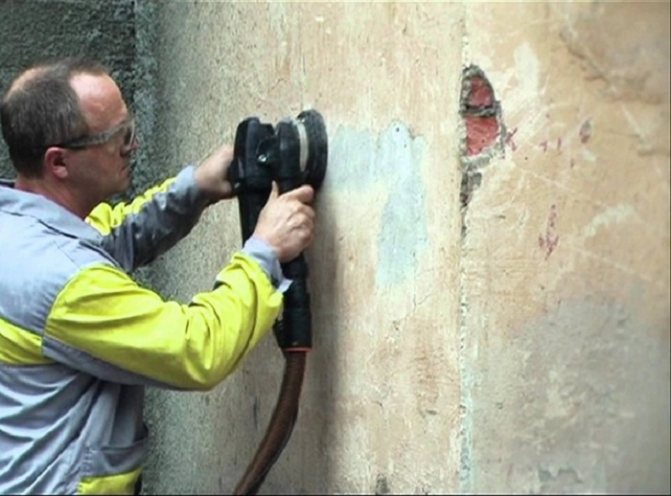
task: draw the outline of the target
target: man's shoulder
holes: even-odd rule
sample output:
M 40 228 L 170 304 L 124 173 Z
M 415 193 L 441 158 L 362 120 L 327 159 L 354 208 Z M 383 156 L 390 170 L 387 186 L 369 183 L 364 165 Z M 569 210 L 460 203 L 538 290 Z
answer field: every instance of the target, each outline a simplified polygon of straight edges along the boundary
M 25 279 L 49 281 L 67 280 L 76 272 L 92 264 L 114 264 L 107 253 L 98 245 L 89 239 L 80 238 L 36 218 L 28 216 L 0 215 L 0 229 L 2 230 L 0 248 L 0 273 L 10 275 L 17 282 Z
M 0 249 L 0 316 L 26 329 L 40 329 L 56 299 L 66 285 L 78 274 L 93 264 L 108 263 L 99 252 L 78 240 L 44 225 L 34 218 L 4 215 L 0 214 L 1 238 Z M 7 233 L 5 229 L 8 216 L 13 222 L 12 234 Z

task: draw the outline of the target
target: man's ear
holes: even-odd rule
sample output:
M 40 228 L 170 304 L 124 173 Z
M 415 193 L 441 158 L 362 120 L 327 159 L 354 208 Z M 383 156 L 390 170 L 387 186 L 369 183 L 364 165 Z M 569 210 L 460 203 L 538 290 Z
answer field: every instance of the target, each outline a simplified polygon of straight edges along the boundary
M 44 172 L 60 180 L 68 178 L 68 167 L 67 163 L 69 154 L 69 150 L 59 147 L 49 147 L 44 154 Z

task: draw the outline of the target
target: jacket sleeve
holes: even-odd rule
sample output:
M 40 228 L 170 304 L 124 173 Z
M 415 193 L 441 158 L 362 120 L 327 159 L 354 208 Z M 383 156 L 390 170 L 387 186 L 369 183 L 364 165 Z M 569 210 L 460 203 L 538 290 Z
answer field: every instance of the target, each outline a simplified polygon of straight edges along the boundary
M 120 203 L 113 206 L 107 203 L 103 203 L 97 206 L 85 220 L 102 234 L 102 247 L 128 272 L 148 263 L 170 248 L 190 232 L 199 219 L 208 202 L 197 186 L 194 176 L 195 166 L 187 166 L 178 175 L 147 191 L 129 203 Z
M 44 354 L 51 358 L 104 379 L 125 383 L 143 384 L 194 390 L 206 390 L 212 388 L 234 370 L 240 361 L 259 341 L 271 327 L 281 308 L 283 295 L 275 289 L 258 263 L 244 253 L 236 253 L 230 264 L 218 274 L 216 290 L 197 294 L 188 305 L 162 300 L 158 294 L 141 287 L 122 271 L 108 265 L 97 264 L 79 271 L 66 285 L 58 296 L 47 319 L 44 337 Z

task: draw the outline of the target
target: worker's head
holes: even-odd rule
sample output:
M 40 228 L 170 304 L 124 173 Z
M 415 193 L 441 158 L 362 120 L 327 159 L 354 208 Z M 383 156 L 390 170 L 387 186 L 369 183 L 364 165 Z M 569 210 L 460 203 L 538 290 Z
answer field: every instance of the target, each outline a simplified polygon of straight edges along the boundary
M 11 160 L 18 174 L 22 177 L 46 181 L 72 189 L 79 189 L 102 199 L 123 191 L 128 187 L 130 154 L 137 148 L 134 123 L 118 87 L 104 66 L 94 61 L 83 58 L 67 58 L 34 66 L 21 73 L 11 84 L 0 103 L 0 114 L 3 136 L 8 146 Z

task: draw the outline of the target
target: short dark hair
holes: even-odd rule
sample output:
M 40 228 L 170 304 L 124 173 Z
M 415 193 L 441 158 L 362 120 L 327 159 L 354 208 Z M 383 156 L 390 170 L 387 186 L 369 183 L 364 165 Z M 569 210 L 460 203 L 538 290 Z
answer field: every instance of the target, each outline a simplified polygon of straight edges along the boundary
M 46 149 L 56 143 L 61 143 L 84 136 L 88 133 L 88 125 L 81 109 L 78 97 L 70 83 L 71 78 L 76 74 L 83 73 L 98 75 L 108 75 L 108 70 L 100 62 L 84 57 L 69 57 L 56 60 L 41 62 L 27 69 L 14 79 L 0 102 L 0 118 L 3 137 L 8 147 L 11 160 L 17 172 L 30 177 L 39 177 L 42 172 L 42 160 Z M 17 82 L 29 69 L 35 72 L 23 81 Z

